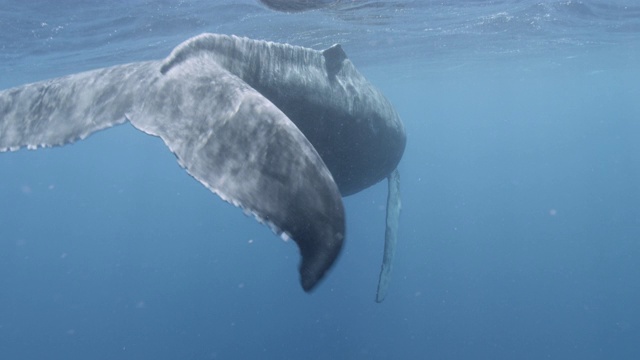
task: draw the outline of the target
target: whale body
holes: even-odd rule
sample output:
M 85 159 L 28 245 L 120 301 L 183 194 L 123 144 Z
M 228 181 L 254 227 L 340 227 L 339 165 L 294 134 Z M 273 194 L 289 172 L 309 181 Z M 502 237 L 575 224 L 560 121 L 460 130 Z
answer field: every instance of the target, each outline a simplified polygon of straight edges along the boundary
M 132 63 L 80 73 L 0 91 L 0 151 L 57 146 L 83 139 L 95 132 L 127 121 L 141 131 L 161 138 L 189 174 L 221 198 L 251 214 L 284 238 L 292 238 L 299 247 L 302 259 L 299 269 L 303 290 L 312 290 L 336 260 L 345 239 L 345 216 L 341 196 L 352 194 L 381 181 L 394 171 L 403 154 L 406 138 L 402 123 L 389 101 L 358 72 L 339 45 L 321 51 L 290 45 L 217 34 L 201 34 L 182 43 L 164 60 Z

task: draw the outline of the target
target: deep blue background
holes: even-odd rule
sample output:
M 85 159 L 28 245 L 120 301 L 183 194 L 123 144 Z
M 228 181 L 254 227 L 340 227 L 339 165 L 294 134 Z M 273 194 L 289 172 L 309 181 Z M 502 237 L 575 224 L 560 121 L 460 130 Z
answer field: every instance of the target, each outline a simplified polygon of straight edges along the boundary
M 222 202 L 183 171 L 161 141 L 123 124 L 66 147 L 0 154 L 0 359 L 424 359 L 637 359 L 640 354 L 640 85 L 638 46 L 638 8 L 608 9 L 606 14 L 629 14 L 627 18 L 602 15 L 603 4 L 592 2 L 547 2 L 547 7 L 519 2 L 481 10 L 463 4 L 454 10 L 439 7 L 412 9 L 411 16 L 441 19 L 427 39 L 408 31 L 403 18 L 388 18 L 394 9 L 316 12 L 291 16 L 272 13 L 247 0 L 237 7 L 227 2 L 186 2 L 188 8 L 173 8 L 166 2 L 134 2 L 121 4 L 137 22 L 109 20 L 117 17 L 89 1 L 49 9 L 1 0 L 0 22 L 16 33 L 2 36 L 3 62 L 2 88 L 89 68 L 166 55 L 178 42 L 202 30 L 254 34 L 309 46 L 337 41 L 352 43 L 354 63 L 393 101 L 406 125 L 408 144 L 401 166 L 403 206 L 399 244 L 390 292 L 383 304 L 373 302 L 382 253 L 386 188 L 385 182 L 346 199 L 348 242 L 337 264 L 314 294 L 305 294 L 298 285 L 298 250 L 232 206 Z M 545 12 L 558 19 L 536 36 L 506 20 L 512 13 L 521 25 Z M 126 32 L 109 43 L 96 43 L 66 29 L 77 27 L 86 34 L 93 26 Z M 470 29 L 463 41 L 449 35 L 460 22 Z M 342 27 L 355 32 L 328 36 L 321 29 Z M 317 27 L 313 32 L 300 35 L 291 24 Z M 180 22 L 187 13 L 198 14 L 202 20 Z M 370 21 L 370 14 L 384 14 L 385 24 Z M 379 36 L 392 32 L 395 42 L 386 44 Z M 474 27 L 482 20 L 490 23 L 485 33 Z M 477 42 L 492 43 L 481 54 Z M 566 38 L 567 47 L 558 48 L 558 38 Z M 366 36 L 373 46 L 357 46 Z M 606 27 L 627 30 L 603 34 Z

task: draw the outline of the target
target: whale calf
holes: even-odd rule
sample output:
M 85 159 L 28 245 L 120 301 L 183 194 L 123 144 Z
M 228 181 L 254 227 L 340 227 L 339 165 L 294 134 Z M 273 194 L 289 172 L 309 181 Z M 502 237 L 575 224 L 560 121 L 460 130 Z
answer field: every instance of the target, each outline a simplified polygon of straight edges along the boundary
M 389 101 L 358 72 L 339 45 L 320 51 L 302 47 L 218 34 L 201 34 L 178 45 L 166 59 L 126 64 L 84 72 L 0 91 L 0 152 L 64 145 L 85 138 L 94 132 L 129 121 L 136 129 L 161 138 L 189 174 L 221 198 L 251 214 L 282 237 L 293 239 L 299 248 L 302 258 L 299 268 L 301 284 L 305 292 L 313 289 L 336 260 L 345 239 L 345 216 L 341 197 L 357 192 L 384 179 L 396 169 L 404 151 L 406 140 L 403 124 Z

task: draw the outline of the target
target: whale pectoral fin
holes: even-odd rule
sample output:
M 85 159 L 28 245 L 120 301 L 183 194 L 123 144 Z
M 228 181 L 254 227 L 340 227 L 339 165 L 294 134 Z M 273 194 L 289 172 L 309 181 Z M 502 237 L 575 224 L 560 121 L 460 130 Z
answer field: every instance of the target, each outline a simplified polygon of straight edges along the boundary
M 386 223 L 385 240 L 383 257 L 383 261 L 380 274 L 376 298 L 376 302 L 380 303 L 385 299 L 390 282 L 394 255 L 396 250 L 398 226 L 399 224 L 399 217 L 401 209 L 400 190 L 400 179 L 399 172 L 396 168 L 388 177 L 388 194 L 386 216 Z
M 127 116 L 133 125 L 143 131 L 160 137 L 177 157 L 180 164 L 196 179 L 224 200 L 253 214 L 258 220 L 267 224 L 284 238 L 291 237 L 300 248 L 302 259 L 300 267 L 301 282 L 305 291 L 311 290 L 334 262 L 342 246 L 345 230 L 344 210 L 338 189 L 329 171 L 312 145 L 284 113 L 259 93 L 241 80 L 213 64 L 207 66 L 188 60 L 173 68 L 163 75 L 146 90 L 149 95 Z
M 137 63 L 85 72 L 6 90 L 0 92 L 0 151 L 15 150 L 23 147 L 34 148 L 62 145 L 84 138 L 94 132 L 126 121 L 125 113 L 131 109 L 136 89 L 133 85 L 137 76 L 142 76 L 140 69 L 146 68 L 145 63 Z

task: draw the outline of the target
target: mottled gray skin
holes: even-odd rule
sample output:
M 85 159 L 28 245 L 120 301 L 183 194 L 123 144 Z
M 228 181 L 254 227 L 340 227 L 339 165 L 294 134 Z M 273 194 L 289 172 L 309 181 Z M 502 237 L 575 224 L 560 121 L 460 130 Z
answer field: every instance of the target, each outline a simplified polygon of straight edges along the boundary
M 350 194 L 380 181 L 395 168 L 404 150 L 405 134 L 399 118 L 387 100 L 360 75 L 338 46 L 320 52 L 311 49 L 223 35 L 203 34 L 180 44 L 166 60 L 128 64 L 71 75 L 0 92 L 0 151 L 61 145 L 83 138 L 94 132 L 129 120 L 138 129 L 161 138 L 176 156 L 180 164 L 196 179 L 223 199 L 249 212 L 285 238 L 291 237 L 300 248 L 302 259 L 300 270 L 302 287 L 307 291 L 312 289 L 334 262 L 342 246 L 345 233 L 344 212 L 340 194 Z

